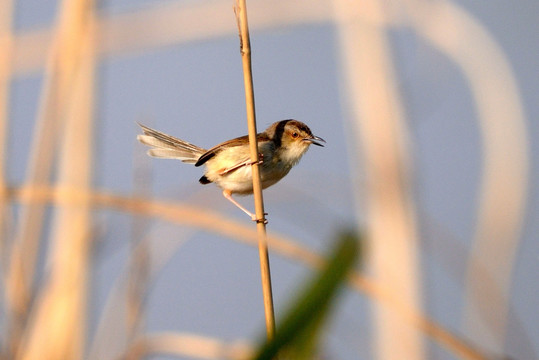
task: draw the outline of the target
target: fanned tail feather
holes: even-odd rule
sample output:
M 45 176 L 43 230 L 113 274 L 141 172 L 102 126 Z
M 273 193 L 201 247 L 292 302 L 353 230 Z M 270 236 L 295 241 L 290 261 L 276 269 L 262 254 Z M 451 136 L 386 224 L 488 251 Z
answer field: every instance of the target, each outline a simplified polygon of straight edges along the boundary
M 148 155 L 159 158 L 178 159 L 186 163 L 196 163 L 200 156 L 206 152 L 207 150 L 180 139 L 174 137 L 163 133 L 145 126 L 139 123 L 138 125 L 142 128 L 144 135 L 138 135 L 137 138 L 142 144 L 152 147 L 148 152 Z

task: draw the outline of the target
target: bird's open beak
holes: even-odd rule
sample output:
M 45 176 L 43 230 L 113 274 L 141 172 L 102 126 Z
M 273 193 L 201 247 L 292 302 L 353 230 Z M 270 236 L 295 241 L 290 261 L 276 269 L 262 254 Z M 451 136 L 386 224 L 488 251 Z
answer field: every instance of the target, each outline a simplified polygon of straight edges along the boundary
M 303 141 L 307 141 L 315 145 L 323 147 L 325 146 L 319 142 L 323 142 L 325 143 L 327 142 L 323 139 L 317 136 L 313 136 L 312 138 L 307 138 L 303 139 Z

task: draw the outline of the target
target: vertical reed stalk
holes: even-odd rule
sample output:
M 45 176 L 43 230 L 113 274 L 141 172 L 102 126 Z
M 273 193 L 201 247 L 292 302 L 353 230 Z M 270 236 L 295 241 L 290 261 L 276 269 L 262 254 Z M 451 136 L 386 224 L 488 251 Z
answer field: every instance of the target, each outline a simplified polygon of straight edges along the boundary
M 253 84 L 251 64 L 251 53 L 246 4 L 246 0 L 237 0 L 235 8 L 235 12 L 238 24 L 240 39 L 240 49 L 242 58 L 246 103 L 247 117 L 249 136 L 251 160 L 253 163 L 252 168 L 254 203 L 255 201 L 255 212 L 257 219 L 258 244 L 259 252 L 265 314 L 267 334 L 270 339 L 274 337 L 275 329 L 275 325 L 270 270 L 267 241 L 266 228 L 266 224 L 258 161 L 258 152 L 255 108 Z
M 353 129 L 363 148 L 360 155 L 364 157 L 367 195 L 366 200 L 368 224 L 369 257 L 367 261 L 368 268 L 379 285 L 386 288 L 391 296 L 399 299 L 410 309 L 422 309 L 422 286 L 419 253 L 419 244 L 415 218 L 415 208 L 409 185 L 412 177 L 405 117 L 395 76 L 390 45 L 388 40 L 387 29 L 377 23 L 384 12 L 383 2 L 376 0 L 367 1 L 363 4 L 341 0 L 333 1 L 338 21 L 338 31 L 341 53 L 341 62 L 348 99 L 350 118 L 354 119 Z M 373 307 L 373 319 L 375 323 L 375 352 L 378 359 L 393 359 L 402 358 L 419 360 L 427 358 L 422 335 L 416 326 L 400 321 L 394 312 L 376 302 Z
M 2 265 L 0 272 L 2 275 L 2 285 L 6 285 L 6 279 L 7 265 L 9 260 L 8 247 L 8 231 L 10 216 L 10 212 L 8 207 L 6 169 L 8 134 L 8 121 L 10 85 L 12 74 L 13 37 L 12 28 L 14 13 L 14 4 L 13 0 L 5 0 L 0 2 L 0 47 L 2 50 L 0 53 L 0 262 Z M 0 358 L 8 358 L 10 350 L 13 346 L 10 335 L 4 330 L 0 340 L 4 346 L 0 351 Z M 7 318 L 11 315 L 7 314 Z
M 82 359 L 84 353 L 86 334 L 86 316 L 88 287 L 91 221 L 90 204 L 87 198 L 79 203 L 56 204 L 51 233 L 51 247 L 48 260 L 48 274 L 31 309 L 22 344 L 15 359 L 25 360 L 38 359 Z M 89 0 L 67 1 L 63 3 L 64 30 L 74 30 L 68 33 L 62 32 L 64 45 L 71 44 L 71 51 L 64 47 L 58 55 L 58 71 L 63 77 L 64 108 L 53 109 L 64 118 L 61 134 L 58 174 L 58 183 L 66 188 L 89 191 L 91 187 L 92 171 L 92 131 L 95 67 L 93 2 Z M 53 92 L 61 89 L 49 89 Z
M 6 152 L 8 141 L 8 120 L 10 84 L 12 73 L 12 66 L 13 40 L 12 26 L 14 14 L 13 13 L 14 4 L 12 0 L 0 1 L 0 48 L 3 49 L 0 53 L 0 262 L 5 266 L 1 269 L 3 277 L 8 257 L 6 253 L 7 245 L 7 231 L 9 215 L 7 196 L 6 163 L 7 157 Z
M 6 186 L 6 173 L 5 169 L 6 157 L 8 120 L 9 98 L 9 92 L 11 76 L 12 60 L 13 32 L 12 34 L 13 2 L 12 0 L 6 0 L 0 3 L 0 48 L 3 49 L 0 53 L 0 220 L 1 232 L 5 225 L 4 206 Z M 3 234 L 1 233 L 0 243 L 1 244 L 3 240 Z
M 79 58 L 81 43 L 80 35 L 85 26 L 86 12 L 89 0 L 66 1 L 62 3 L 54 38 L 52 42 L 45 72 L 45 79 L 32 146 L 31 156 L 28 164 L 26 182 L 30 185 L 43 185 L 48 183 L 52 172 L 57 145 L 63 122 L 73 79 Z M 16 237 L 11 251 L 6 278 L 6 303 L 9 311 L 8 328 L 10 351 L 15 353 L 28 317 L 31 301 L 35 294 L 32 289 L 39 245 L 45 219 L 45 208 L 43 204 L 26 204 L 21 210 Z
M 127 274 L 125 307 L 126 313 L 125 323 L 126 331 L 126 343 L 128 347 L 140 334 L 145 321 L 145 310 L 144 305 L 147 292 L 150 285 L 151 268 L 150 257 L 151 248 L 148 242 L 144 241 L 147 231 L 148 224 L 148 219 L 145 217 L 134 215 L 132 221 L 130 248 L 130 253 L 128 261 L 129 270 Z M 151 169 L 148 162 L 137 161 L 141 158 L 136 156 L 134 166 L 134 196 L 151 197 Z
M 523 228 L 523 222 L 526 216 L 527 195 L 530 167 L 530 148 L 526 117 L 515 72 L 502 46 L 489 29 L 463 8 L 451 2 L 441 3 L 418 0 L 408 0 L 403 2 L 413 16 L 413 24 L 418 34 L 449 59 L 460 69 L 475 104 L 482 145 L 481 183 L 478 191 L 479 201 L 475 232 L 473 236 L 464 283 L 464 330 L 472 342 L 495 353 L 504 353 L 512 304 L 513 279 Z

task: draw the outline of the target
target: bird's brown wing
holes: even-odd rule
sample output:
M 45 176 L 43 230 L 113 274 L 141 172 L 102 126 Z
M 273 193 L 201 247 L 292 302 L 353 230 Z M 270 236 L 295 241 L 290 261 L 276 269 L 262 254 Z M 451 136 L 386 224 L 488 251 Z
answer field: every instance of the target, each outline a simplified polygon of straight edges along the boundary
M 195 164 L 197 167 L 202 165 L 221 151 L 226 148 L 244 145 L 248 143 L 248 136 L 247 135 L 229 140 L 217 145 L 210 149 L 200 156 L 199 160 Z M 269 140 L 265 133 L 258 133 L 257 138 L 258 142 L 265 141 Z

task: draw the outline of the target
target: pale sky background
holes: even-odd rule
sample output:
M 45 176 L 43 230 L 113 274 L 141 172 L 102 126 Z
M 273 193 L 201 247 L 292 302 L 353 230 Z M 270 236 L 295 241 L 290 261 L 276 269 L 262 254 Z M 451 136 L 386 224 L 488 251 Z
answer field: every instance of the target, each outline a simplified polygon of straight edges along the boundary
M 246 133 L 243 79 L 237 34 L 202 41 L 150 49 L 143 53 L 128 53 L 101 61 L 98 65 L 95 158 L 95 188 L 127 195 L 133 191 L 134 163 L 152 168 L 153 194 L 158 198 L 198 204 L 248 222 L 247 217 L 223 198 L 218 187 L 198 185 L 201 169 L 170 160 L 150 159 L 144 155 L 146 149 L 134 139 L 139 132 L 136 120 L 205 148 Z M 464 79 L 457 67 L 406 27 L 389 33 L 409 130 L 414 165 L 413 186 L 421 238 L 421 261 L 426 313 L 451 330 L 468 338 L 463 327 L 463 288 L 466 258 L 475 227 L 481 166 L 480 139 L 476 112 Z M 263 193 L 269 218 L 268 232 L 286 233 L 315 250 L 329 249 L 334 232 L 342 225 L 353 226 L 364 218 L 362 204 L 355 204 L 352 188 L 361 187 L 365 180 L 350 173 L 350 163 L 358 160 L 351 152 L 343 102 L 335 26 L 325 23 L 251 32 L 257 117 L 259 131 L 276 120 L 295 118 L 308 124 L 313 132 L 327 141 L 326 148 L 313 147 L 284 180 Z M 146 236 L 185 242 L 159 274 L 149 296 L 147 325 L 148 331 L 181 331 L 205 334 L 229 340 L 257 339 L 264 329 L 257 250 L 218 236 L 157 221 L 150 221 Z M 511 308 L 505 354 L 515 359 L 539 359 L 539 314 L 537 310 L 539 262 L 539 151 L 537 147 L 539 107 L 539 4 L 536 0 L 506 1 L 497 0 L 481 1 L 462 0 L 457 1 L 488 29 L 504 51 L 515 74 L 525 113 L 531 163 L 526 211 L 520 245 L 512 277 Z M 98 211 L 95 218 L 98 237 L 91 320 L 94 330 L 111 286 L 124 268 L 132 222 L 128 215 L 110 211 Z M 368 298 L 348 291 L 342 299 L 330 327 L 325 352 L 331 360 L 373 359 Z M 43 75 L 38 73 L 16 78 L 12 86 L 8 176 L 11 184 L 23 184 Z M 270 256 L 277 314 L 308 275 L 306 268 L 278 256 Z M 54 20 L 57 0 L 16 0 L 15 27 L 17 32 L 50 26 Z M 159 0 L 98 0 L 99 12 L 121 14 L 156 5 Z M 431 342 L 428 349 L 430 359 L 453 359 L 452 355 Z M 252 197 L 239 198 L 246 207 L 253 208 Z M 231 3 L 230 22 L 235 27 Z

